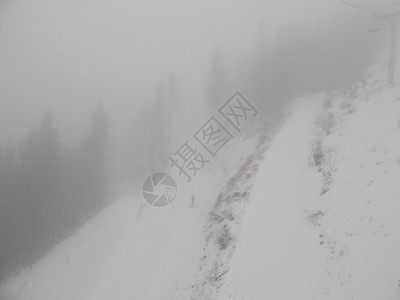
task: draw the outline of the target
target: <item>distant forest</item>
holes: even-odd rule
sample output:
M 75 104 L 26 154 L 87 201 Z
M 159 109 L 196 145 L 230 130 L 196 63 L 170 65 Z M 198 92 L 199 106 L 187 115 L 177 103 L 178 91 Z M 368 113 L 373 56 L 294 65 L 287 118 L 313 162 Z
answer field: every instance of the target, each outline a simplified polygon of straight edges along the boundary
M 36 260 L 92 216 L 103 208 L 107 190 L 106 171 L 106 158 L 109 139 L 109 126 L 106 115 L 99 103 L 90 122 L 90 133 L 83 140 L 79 149 L 72 150 L 60 145 L 59 136 L 51 113 L 47 112 L 38 128 L 34 128 L 18 147 L 10 141 L 0 153 L 0 278 L 10 275 L 22 267 L 31 266 Z

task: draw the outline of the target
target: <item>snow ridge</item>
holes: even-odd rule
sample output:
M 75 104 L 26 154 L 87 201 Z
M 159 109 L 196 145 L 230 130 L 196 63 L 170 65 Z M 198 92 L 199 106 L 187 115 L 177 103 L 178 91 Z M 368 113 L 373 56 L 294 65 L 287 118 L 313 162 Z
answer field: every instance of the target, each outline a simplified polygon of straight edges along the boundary
M 210 212 L 208 213 L 205 245 L 203 249 L 203 254 L 200 260 L 200 266 L 195 283 L 192 287 L 193 292 L 192 299 L 216 299 L 219 290 L 223 284 L 224 275 L 229 271 L 229 264 L 236 247 L 237 235 L 240 230 L 242 216 L 246 213 L 246 209 L 254 182 L 260 163 L 263 159 L 265 151 L 268 147 L 276 130 L 270 128 L 265 131 L 271 134 L 260 134 L 255 151 L 248 157 L 237 172 L 228 181 L 225 186 L 220 192 Z

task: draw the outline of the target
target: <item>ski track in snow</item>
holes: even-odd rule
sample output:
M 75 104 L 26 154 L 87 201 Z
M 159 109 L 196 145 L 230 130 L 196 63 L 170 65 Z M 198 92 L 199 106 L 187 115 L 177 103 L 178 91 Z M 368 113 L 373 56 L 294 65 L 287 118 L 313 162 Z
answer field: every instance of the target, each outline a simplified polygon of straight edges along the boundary
M 310 279 L 308 275 L 320 272 L 315 260 L 321 259 L 318 250 L 318 245 L 313 243 L 313 236 L 304 213 L 304 204 L 318 196 L 318 187 L 315 183 L 316 176 L 307 176 L 310 172 L 307 159 L 309 155 L 312 136 L 313 122 L 320 110 L 321 94 L 315 97 L 298 100 L 292 110 L 292 114 L 285 125 L 278 133 L 270 147 L 266 152 L 257 177 L 255 183 L 239 237 L 239 241 L 224 285 L 218 299 L 299 299 L 298 295 L 304 295 L 304 299 L 310 299 L 311 291 L 308 285 Z

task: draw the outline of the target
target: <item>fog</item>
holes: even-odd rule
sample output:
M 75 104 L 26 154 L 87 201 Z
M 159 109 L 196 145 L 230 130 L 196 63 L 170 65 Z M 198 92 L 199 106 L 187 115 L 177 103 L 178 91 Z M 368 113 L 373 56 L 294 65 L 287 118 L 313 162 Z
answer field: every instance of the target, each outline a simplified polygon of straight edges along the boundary
M 36 1 L 3 1 L 0 23 L 0 80 L 1 84 L 0 137 L 4 141 L 11 137 L 23 137 L 29 129 L 41 119 L 45 110 L 50 109 L 55 115 L 64 140 L 74 143 L 85 128 L 87 117 L 97 100 L 101 99 L 115 122 L 119 123 L 134 117 L 138 106 L 152 98 L 154 87 L 171 74 L 175 73 L 182 89 L 180 96 L 185 103 L 200 101 L 204 98 L 204 88 L 213 51 L 217 44 L 223 53 L 227 65 L 233 68 L 239 58 L 252 52 L 257 38 L 258 28 L 262 27 L 270 40 L 282 25 L 292 22 L 309 23 L 322 18 L 332 9 L 341 9 L 336 2 L 321 4 L 321 1 L 130 1 L 71 1 L 62 4 L 44 0 Z
M 371 14 L 336 0 L 156 0 L 138 1 L 72 0 L 63 2 L 47 0 L 1 0 L 0 5 L 0 150 L 0 185 L 3 189 L 0 198 L 2 225 L 8 229 L 2 232 L 0 244 L 10 241 L 14 235 L 20 237 L 0 254 L 0 276 L 29 265 L 113 201 L 121 183 L 142 182 L 144 176 L 168 166 L 168 156 L 199 128 L 211 111 L 216 111 L 236 90 L 241 92 L 259 108 L 261 126 L 278 119 L 290 99 L 352 84 L 364 70 L 376 62 L 377 57 L 388 55 L 386 30 L 376 34 L 368 33 Z M 369 9 L 374 9 L 383 1 L 352 1 Z

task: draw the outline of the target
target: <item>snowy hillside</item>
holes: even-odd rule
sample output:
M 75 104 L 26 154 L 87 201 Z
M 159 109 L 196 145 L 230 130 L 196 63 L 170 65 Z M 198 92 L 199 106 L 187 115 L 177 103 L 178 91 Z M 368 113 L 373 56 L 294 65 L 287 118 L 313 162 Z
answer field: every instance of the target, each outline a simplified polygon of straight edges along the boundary
M 213 162 L 213 167 L 202 173 L 192 185 L 180 183 L 177 199 L 168 207 L 161 209 L 144 208 L 139 216 L 141 201 L 139 194 L 121 199 L 90 221 L 78 232 L 60 244 L 34 265 L 3 284 L 0 289 L 0 299 L 174 299 L 394 299 L 400 299 L 400 89 L 386 87 L 383 75 L 374 73 L 356 85 L 349 88 L 294 100 L 286 119 L 278 126 L 256 134 L 238 137 Z M 192 193 L 197 201 L 194 209 L 189 205 Z
M 326 95 L 302 99 L 294 106 L 292 116 L 267 152 L 255 184 L 252 199 L 249 203 L 230 268 L 219 295 L 219 299 L 400 299 L 400 220 L 398 216 L 400 188 L 400 105 L 398 89 L 386 89 L 383 77 L 375 76 L 356 86 Z

